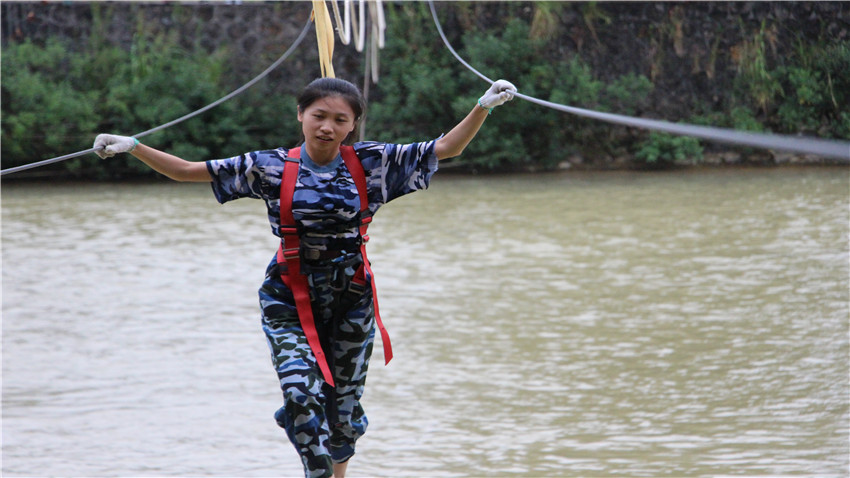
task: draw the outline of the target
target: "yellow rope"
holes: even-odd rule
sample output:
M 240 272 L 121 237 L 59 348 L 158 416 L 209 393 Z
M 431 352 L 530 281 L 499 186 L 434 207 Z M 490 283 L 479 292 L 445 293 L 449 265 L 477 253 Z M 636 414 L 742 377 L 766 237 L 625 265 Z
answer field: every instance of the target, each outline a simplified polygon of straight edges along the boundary
M 334 43 L 334 35 L 330 15 L 324 0 L 313 0 L 313 18 L 315 23 L 321 73 L 323 77 L 335 77 L 332 61 L 333 57 Z

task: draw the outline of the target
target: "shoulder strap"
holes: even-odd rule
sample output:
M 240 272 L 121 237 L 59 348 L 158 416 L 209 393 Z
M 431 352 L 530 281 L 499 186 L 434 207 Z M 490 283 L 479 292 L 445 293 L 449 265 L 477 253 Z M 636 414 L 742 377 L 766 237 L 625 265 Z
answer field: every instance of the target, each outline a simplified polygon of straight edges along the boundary
M 292 204 L 295 187 L 300 166 L 300 148 L 293 148 L 288 151 L 288 156 L 285 162 L 281 180 L 280 205 L 280 224 L 281 228 L 287 228 L 287 234 L 289 228 L 295 228 L 295 221 L 292 212 Z M 281 238 L 285 232 L 281 229 Z
M 368 210 L 369 201 L 365 173 L 359 158 L 352 146 L 341 146 L 340 150 L 344 163 L 351 174 L 356 186 L 360 198 L 361 208 L 361 213 Z
M 277 256 L 277 263 L 286 262 L 287 268 L 286 274 L 281 274 L 282 281 L 291 288 L 296 304 L 297 314 L 308 343 L 315 357 L 321 372 L 327 383 L 331 386 L 335 386 L 332 373 L 329 367 L 316 330 L 310 297 L 307 276 L 300 272 L 300 240 L 292 212 L 292 202 L 300 165 L 300 148 L 294 148 L 288 151 L 288 157 L 282 174 L 280 200 L 280 233 L 282 240 Z
M 373 296 L 373 304 L 375 313 L 376 323 L 381 335 L 385 358 L 385 363 L 388 364 L 392 358 L 392 348 L 389 334 L 382 322 L 379 311 L 375 279 L 366 252 L 366 243 L 369 239 L 367 233 L 368 225 L 372 219 L 372 215 L 369 206 L 367 183 L 364 169 L 352 146 L 342 146 L 340 149 L 343 160 L 353 179 L 357 188 L 361 206 L 361 222 L 360 226 L 361 244 L 360 250 L 364 269 L 370 280 Z

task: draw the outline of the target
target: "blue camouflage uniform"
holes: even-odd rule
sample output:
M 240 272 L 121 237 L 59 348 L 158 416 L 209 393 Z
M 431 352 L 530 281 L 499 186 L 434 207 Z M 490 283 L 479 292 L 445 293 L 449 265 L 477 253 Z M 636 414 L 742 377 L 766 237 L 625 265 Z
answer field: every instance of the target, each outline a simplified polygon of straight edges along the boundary
M 284 404 L 274 416 L 300 454 L 307 478 L 332 476 L 332 464 L 346 462 L 354 453 L 355 442 L 365 431 L 368 421 L 360 404 L 373 343 L 375 323 L 370 281 L 354 295 L 348 283 L 362 264 L 359 251 L 359 220 L 360 202 L 355 184 L 340 155 L 326 167 L 315 164 L 302 147 L 300 167 L 292 202 L 293 216 L 299 228 L 302 252 L 302 272 L 308 274 L 315 321 L 336 383 L 335 389 L 325 382 L 301 327 L 292 293 L 279 277 L 281 267 L 274 256 L 267 269 L 265 279 L 259 291 L 263 327 L 283 392 Z M 355 143 L 354 149 L 361 161 L 366 177 L 370 212 L 374 213 L 385 203 L 414 191 L 427 188 L 437 164 L 433 141 L 404 145 L 370 142 Z M 265 200 L 273 234 L 279 237 L 281 177 L 288 149 L 279 149 L 253 152 L 231 158 L 206 162 L 216 199 L 221 203 L 245 197 Z M 322 260 L 310 261 L 303 258 L 320 256 Z

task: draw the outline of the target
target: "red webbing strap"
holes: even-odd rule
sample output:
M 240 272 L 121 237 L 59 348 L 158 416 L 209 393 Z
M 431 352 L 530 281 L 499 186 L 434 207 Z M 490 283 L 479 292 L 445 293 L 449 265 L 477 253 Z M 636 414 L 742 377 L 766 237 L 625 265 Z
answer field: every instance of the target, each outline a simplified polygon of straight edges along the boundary
M 280 200 L 280 232 L 282 239 L 282 243 L 278 251 L 277 258 L 278 263 L 285 259 L 288 271 L 286 275 L 281 274 L 281 279 L 289 286 L 293 293 L 300 322 L 308 343 L 314 355 L 325 380 L 331 387 L 335 386 L 332 374 L 329 367 L 316 330 L 310 297 L 307 276 L 300 272 L 300 256 L 299 252 L 300 240 L 295 227 L 295 222 L 292 212 L 292 202 L 299 169 L 300 162 L 286 161 L 282 177 Z M 289 149 L 288 155 L 290 159 L 300 159 L 300 148 Z
M 367 257 L 366 251 L 367 233 L 368 225 L 371 221 L 371 214 L 369 214 L 366 178 L 362 165 L 352 146 L 342 146 L 340 149 L 343 160 L 355 183 L 361 203 L 361 217 L 360 234 L 362 239 L 360 251 L 365 271 L 369 275 L 373 296 L 373 304 L 375 312 L 376 323 L 379 329 L 381 336 L 385 358 L 385 363 L 388 364 L 392 358 L 392 348 L 389 335 L 381 320 L 379 312 L 375 277 Z

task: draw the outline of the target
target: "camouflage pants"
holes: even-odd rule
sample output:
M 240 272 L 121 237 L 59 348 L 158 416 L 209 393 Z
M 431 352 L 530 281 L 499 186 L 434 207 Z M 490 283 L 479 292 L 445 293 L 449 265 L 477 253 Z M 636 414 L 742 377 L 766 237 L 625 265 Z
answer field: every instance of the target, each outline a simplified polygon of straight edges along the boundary
M 327 272 L 314 272 L 310 276 L 314 318 L 329 365 L 333 371 L 336 387 L 332 387 L 325 382 L 301 326 L 291 293 L 285 286 L 278 293 L 288 296 L 290 307 L 263 307 L 263 328 L 269 343 L 273 363 L 280 381 L 284 404 L 275 414 L 276 422 L 284 429 L 301 458 L 307 478 L 331 477 L 333 464 L 347 461 L 354 453 L 356 440 L 365 433 L 368 421 L 360 404 L 374 339 L 374 315 L 371 291 L 367 284 L 366 291 L 357 297 L 339 287 L 347 283 L 346 278 L 335 277 L 343 271 Z

